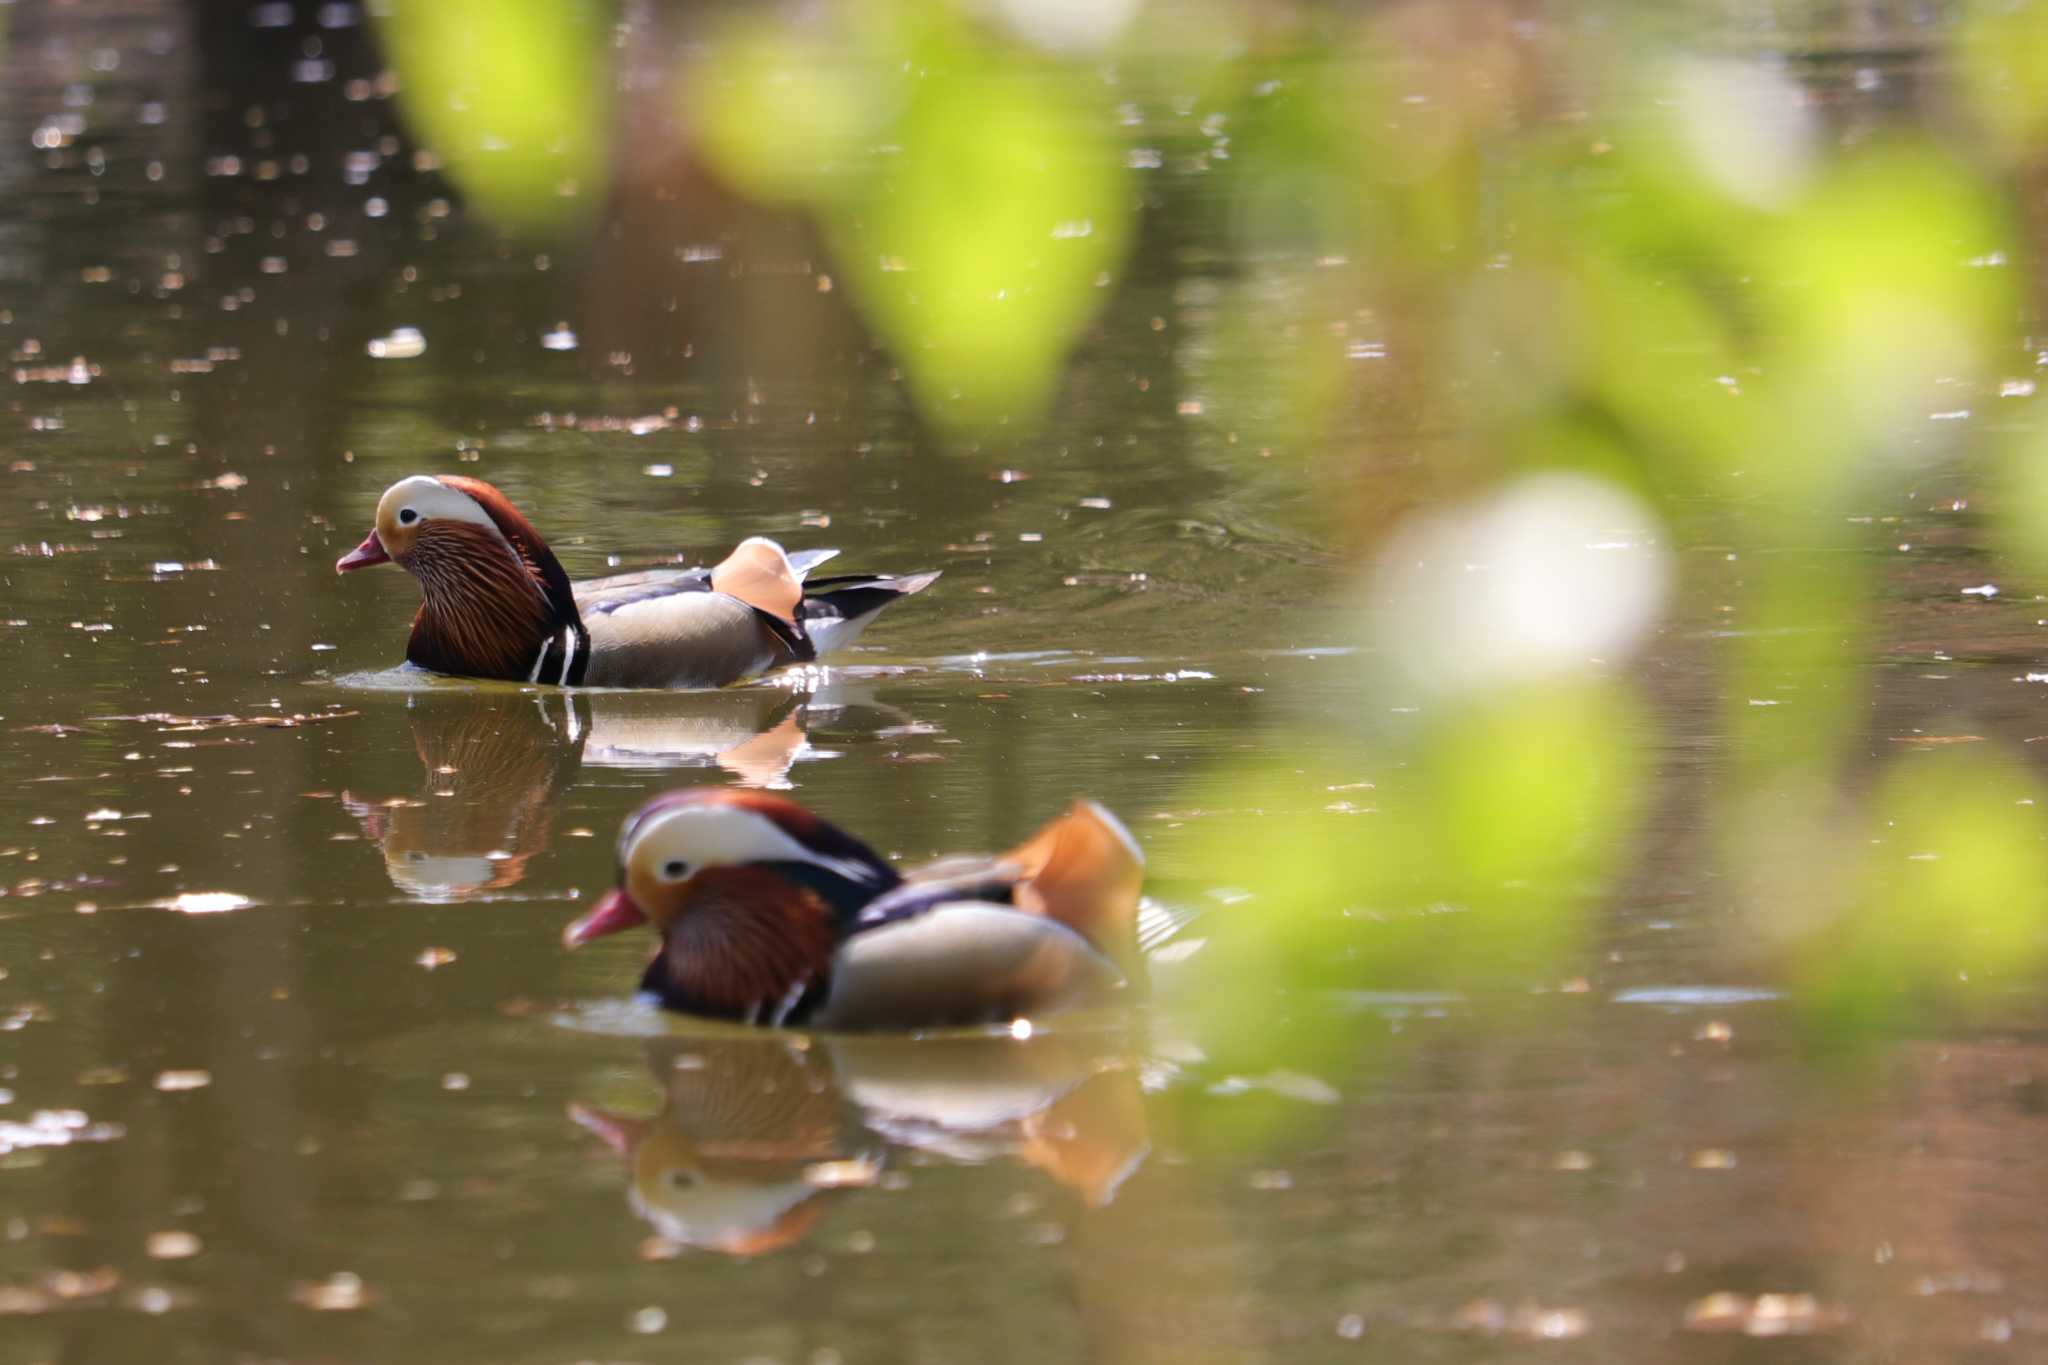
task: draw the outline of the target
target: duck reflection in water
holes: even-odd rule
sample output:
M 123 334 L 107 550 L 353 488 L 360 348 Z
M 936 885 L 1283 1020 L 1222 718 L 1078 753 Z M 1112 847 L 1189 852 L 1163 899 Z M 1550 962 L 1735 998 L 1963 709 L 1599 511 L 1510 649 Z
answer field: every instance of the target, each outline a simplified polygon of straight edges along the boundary
M 775 685 L 710 692 L 594 692 L 538 694 L 469 688 L 425 690 L 408 698 L 407 715 L 425 778 L 416 795 L 374 798 L 345 790 L 340 802 L 383 851 L 387 874 L 400 893 L 436 903 L 489 898 L 521 883 L 531 858 L 548 846 L 558 797 L 584 767 L 663 768 L 716 765 L 743 787 L 785 788 L 794 762 L 827 755 L 812 748 L 808 727 L 823 720 L 843 722 L 872 710 L 880 715 L 877 729 L 901 724 L 901 714 L 835 682 L 812 693 Z
M 881 1180 L 891 1150 L 910 1149 L 965 1165 L 1012 1158 L 1042 1170 L 1093 1208 L 1107 1204 L 1150 1151 L 1137 1058 L 1123 1033 L 1095 1030 L 1016 1036 L 979 1034 L 920 1038 L 789 1035 L 716 1027 L 650 1044 L 645 1060 L 664 1096 L 661 1111 L 646 1119 L 575 1104 L 569 1115 L 628 1163 L 631 1206 L 665 1243 L 749 1257 L 792 1246 L 810 1233 L 834 1200 Z

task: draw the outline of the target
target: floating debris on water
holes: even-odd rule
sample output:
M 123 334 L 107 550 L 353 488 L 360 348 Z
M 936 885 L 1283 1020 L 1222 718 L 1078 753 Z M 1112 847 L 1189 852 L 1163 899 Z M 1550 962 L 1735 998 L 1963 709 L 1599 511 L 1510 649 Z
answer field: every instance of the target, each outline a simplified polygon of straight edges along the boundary
M 35 1111 L 26 1122 L 0 1121 L 0 1156 L 27 1149 L 67 1146 L 76 1143 L 113 1141 L 126 1136 L 125 1127 L 114 1123 L 94 1123 L 85 1112 L 73 1109 Z
M 1753 1296 L 1724 1292 L 1711 1293 L 1688 1306 L 1683 1323 L 1684 1330 L 1698 1332 L 1735 1332 L 1758 1337 L 1817 1334 L 1837 1330 L 1850 1320 L 1846 1308 L 1823 1303 L 1810 1293 L 1765 1293 Z
M 423 354 L 426 348 L 426 341 L 422 333 L 415 327 L 400 327 L 384 337 L 373 339 L 367 343 L 367 354 L 373 358 L 388 359 L 404 359 L 413 358 Z
M 130 722 L 156 724 L 162 733 L 200 732 L 248 727 L 261 728 L 295 728 L 303 725 L 360 716 L 361 712 L 350 710 L 308 713 L 239 715 L 227 714 L 205 716 L 158 712 L 94 717 L 96 722 Z
M 302 1306 L 317 1311 L 351 1311 L 363 1308 L 375 1301 L 375 1296 L 364 1284 L 360 1277 L 351 1272 L 339 1271 L 320 1282 L 301 1282 L 294 1285 L 291 1292 L 292 1300 Z
M 1525 1302 L 1510 1308 L 1494 1299 L 1478 1299 L 1464 1305 L 1454 1316 L 1452 1324 L 1457 1330 L 1482 1333 L 1489 1336 L 1508 1335 L 1534 1340 L 1562 1340 L 1584 1336 L 1590 1325 L 1585 1310 L 1573 1307 L 1549 1308 Z
M 167 1070 L 159 1073 L 154 1080 L 154 1088 L 162 1092 L 180 1092 L 204 1088 L 211 1084 L 212 1078 L 208 1071 L 196 1069 L 182 1070 Z
M 1195 680 L 1215 680 L 1216 674 L 1196 669 L 1180 669 L 1155 674 L 1147 673 L 1099 673 L 1075 675 L 1070 681 L 1082 683 L 1176 682 Z
M 160 1285 L 145 1285 L 136 1287 L 124 1296 L 125 1303 L 136 1311 L 152 1315 L 158 1315 L 190 1304 L 195 1298 L 191 1294 Z
M 146 1254 L 152 1258 L 165 1260 L 189 1258 L 198 1255 L 202 1248 L 201 1240 L 190 1232 L 179 1230 L 167 1230 L 150 1234 L 146 1242 Z

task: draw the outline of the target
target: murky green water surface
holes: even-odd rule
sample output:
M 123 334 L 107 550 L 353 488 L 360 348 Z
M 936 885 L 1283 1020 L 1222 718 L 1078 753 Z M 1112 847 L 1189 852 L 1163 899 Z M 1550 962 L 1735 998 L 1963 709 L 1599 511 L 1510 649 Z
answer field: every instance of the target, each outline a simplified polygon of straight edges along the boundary
M 783 787 L 903 859 L 1006 845 L 1083 792 L 1127 817 L 1169 902 L 1255 914 L 1176 871 L 1207 836 L 1193 780 L 1211 765 L 1353 720 L 1362 695 L 1324 503 L 1371 497 L 1372 470 L 1421 446 L 1361 450 L 1356 487 L 1303 487 L 1300 464 L 1247 457 L 1260 434 L 1202 411 L 1202 272 L 1140 270 L 1116 295 L 1049 430 L 946 455 L 920 432 L 878 355 L 822 297 L 802 242 L 744 257 L 717 211 L 666 207 L 662 239 L 704 248 L 652 264 L 623 246 L 555 260 L 497 240 L 410 170 L 387 104 L 341 91 L 376 68 L 359 33 L 331 32 L 334 80 L 288 83 L 259 29 L 143 7 L 66 23 L 17 7 L 0 110 L 0 342 L 10 355 L 0 513 L 0 771 L 0 1355 L 9 1361 L 326 1361 L 1316 1359 L 1961 1357 L 2048 1330 L 2048 1279 L 2026 1194 L 2042 1184 L 2042 1059 L 2032 1038 L 1951 1038 L 1907 1049 L 1904 1081 L 1847 1103 L 1787 1059 L 1780 1003 L 1727 954 L 1690 812 L 1716 782 L 1711 593 L 1685 604 L 1652 665 L 1669 728 L 1644 872 L 1581 961 L 1483 1028 L 1431 993 L 1286 1000 L 1379 1041 L 1357 1073 L 1232 1077 L 1184 1042 L 1203 1001 L 1173 992 L 1132 1025 L 948 1042 L 802 1041 L 673 1026 L 630 1002 L 643 944 L 562 952 L 558 930 L 611 874 L 611 834 L 645 796 L 680 783 Z M 332 574 L 395 477 L 458 469 L 499 483 L 552 540 L 573 576 L 685 555 L 701 563 L 750 532 L 844 549 L 848 568 L 946 570 L 828 672 L 701 696 L 556 695 L 392 678 L 416 591 L 400 573 Z M 1967 691 L 1983 724 L 2032 739 L 2034 605 L 1955 596 L 1977 566 L 1973 527 L 1929 501 L 1903 513 L 1898 536 L 1943 547 L 1897 571 L 1873 733 L 1891 743 Z M 1237 1151 L 1204 1137 L 1245 1105 L 1278 1106 L 1308 1139 Z M 1377 786 L 1275 819 L 1370 820 Z M 425 353 L 379 360 L 370 343 L 411 326 Z M 1716 555 L 1710 507 L 1679 552 Z M 541 343 L 565 319 L 576 350 Z M 618 271 L 650 302 L 619 303 Z

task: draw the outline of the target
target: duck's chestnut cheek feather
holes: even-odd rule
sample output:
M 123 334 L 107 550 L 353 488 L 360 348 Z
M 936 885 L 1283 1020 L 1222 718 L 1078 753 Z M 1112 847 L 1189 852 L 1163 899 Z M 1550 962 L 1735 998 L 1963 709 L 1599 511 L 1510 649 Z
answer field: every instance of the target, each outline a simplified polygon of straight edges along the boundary
M 646 923 L 647 916 L 622 887 L 614 887 L 602 895 L 583 916 L 569 924 L 562 933 L 565 947 L 574 948 L 592 940 Z
M 374 528 L 356 548 L 339 559 L 335 566 L 338 574 L 389 562 L 390 558 Z

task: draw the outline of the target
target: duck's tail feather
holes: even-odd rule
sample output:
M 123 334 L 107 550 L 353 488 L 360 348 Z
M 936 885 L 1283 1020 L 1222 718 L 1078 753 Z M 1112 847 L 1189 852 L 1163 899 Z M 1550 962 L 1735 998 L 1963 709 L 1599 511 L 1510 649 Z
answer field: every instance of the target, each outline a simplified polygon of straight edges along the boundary
M 814 568 L 840 555 L 840 550 L 833 548 L 799 550 L 787 552 L 788 562 L 799 580 L 805 579 Z
M 851 644 L 872 619 L 892 602 L 925 589 L 940 576 L 940 570 L 900 575 L 843 575 L 808 581 L 796 615 L 820 656 Z
M 1197 906 L 1169 906 L 1149 899 L 1142 902 L 1137 911 L 1135 932 L 1139 951 L 1149 958 L 1171 945 L 1198 946 L 1183 938 L 1184 931 L 1204 914 L 1204 908 Z
M 1140 968 L 1138 917 L 1144 870 L 1144 856 L 1121 822 L 1097 802 L 1082 799 L 1003 858 L 1023 871 L 1015 895 L 1018 906 L 1047 915 L 1079 933 L 1131 975 Z

